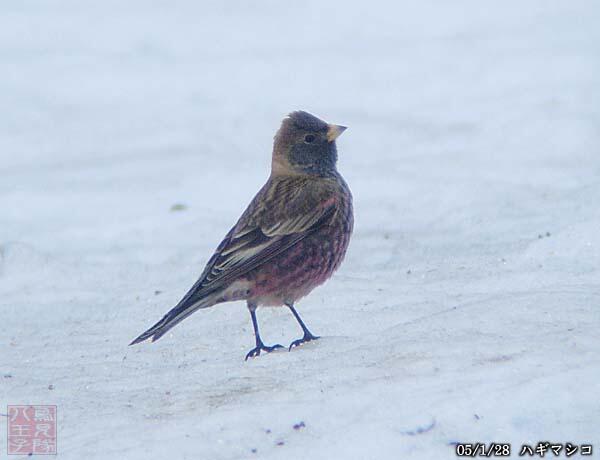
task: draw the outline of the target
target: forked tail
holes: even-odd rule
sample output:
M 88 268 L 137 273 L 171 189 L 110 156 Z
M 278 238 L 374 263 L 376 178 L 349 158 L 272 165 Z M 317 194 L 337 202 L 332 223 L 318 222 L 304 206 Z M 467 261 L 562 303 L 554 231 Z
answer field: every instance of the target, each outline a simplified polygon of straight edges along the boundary
M 159 321 L 156 324 L 132 341 L 129 345 L 133 345 L 144 341 L 150 338 L 153 343 L 161 337 L 180 322 L 199 309 L 211 307 L 215 304 L 217 295 L 212 294 L 195 301 L 186 296 L 178 305 L 171 310 Z

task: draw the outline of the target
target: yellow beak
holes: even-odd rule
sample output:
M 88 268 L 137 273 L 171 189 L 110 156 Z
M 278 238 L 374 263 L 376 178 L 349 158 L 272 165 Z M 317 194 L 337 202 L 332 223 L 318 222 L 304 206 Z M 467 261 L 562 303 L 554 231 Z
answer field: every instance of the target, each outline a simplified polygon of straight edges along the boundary
M 348 127 L 343 126 L 330 124 L 327 133 L 327 138 L 329 142 L 332 142 L 338 138 L 347 128 Z

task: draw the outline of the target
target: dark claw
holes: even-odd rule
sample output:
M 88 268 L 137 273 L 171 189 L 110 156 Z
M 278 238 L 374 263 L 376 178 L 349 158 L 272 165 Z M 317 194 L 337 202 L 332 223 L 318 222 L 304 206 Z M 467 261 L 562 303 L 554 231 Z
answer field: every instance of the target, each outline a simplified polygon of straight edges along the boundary
M 275 344 L 277 345 L 270 346 L 266 346 L 264 345 L 258 346 L 253 349 L 249 351 L 245 358 L 245 362 L 246 361 L 250 358 L 252 358 L 256 357 L 260 355 L 261 351 L 266 351 L 264 352 L 269 353 L 277 349 L 282 348 L 283 348 L 283 346 L 279 344 Z
M 315 336 L 309 333 L 304 335 L 303 338 L 293 341 L 290 345 L 288 351 L 291 351 L 291 349 L 298 346 L 303 344 L 304 343 L 319 339 L 320 338 L 319 336 Z

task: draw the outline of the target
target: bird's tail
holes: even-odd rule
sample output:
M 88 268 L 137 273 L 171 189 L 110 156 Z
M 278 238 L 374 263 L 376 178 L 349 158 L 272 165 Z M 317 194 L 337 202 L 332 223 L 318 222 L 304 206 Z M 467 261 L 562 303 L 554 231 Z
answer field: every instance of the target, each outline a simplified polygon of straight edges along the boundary
M 186 296 L 179 304 L 172 309 L 159 321 L 156 324 L 132 341 L 129 345 L 133 345 L 144 341 L 151 337 L 152 343 L 156 341 L 177 324 L 199 309 L 211 307 L 217 303 L 218 295 L 213 294 L 202 298 L 194 300 Z

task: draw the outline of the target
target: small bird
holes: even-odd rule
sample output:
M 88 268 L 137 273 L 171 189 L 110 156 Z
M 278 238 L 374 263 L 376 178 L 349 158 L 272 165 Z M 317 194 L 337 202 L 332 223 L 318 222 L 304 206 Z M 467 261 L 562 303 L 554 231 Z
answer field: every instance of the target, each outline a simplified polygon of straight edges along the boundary
M 310 332 L 294 307 L 295 303 L 327 280 L 340 265 L 345 255 L 353 228 L 353 204 L 350 189 L 337 170 L 337 155 L 336 140 L 347 127 L 327 123 L 304 111 L 296 111 L 286 116 L 275 136 L 270 177 L 217 248 L 200 277 L 179 303 L 151 328 L 132 341 L 130 346 L 151 338 L 153 343 L 173 327 L 196 311 L 225 302 L 245 300 L 250 313 L 255 336 L 255 347 L 246 354 L 246 359 L 281 348 L 281 345 L 266 346 L 260 336 L 256 313 L 258 306 L 287 306 L 303 330 L 303 337 L 292 342 L 288 349 L 319 338 Z

